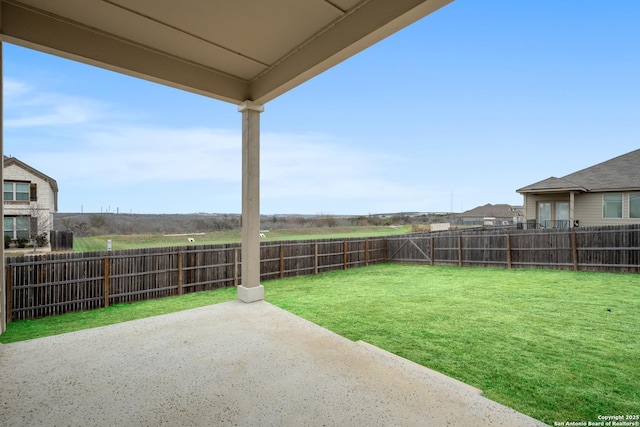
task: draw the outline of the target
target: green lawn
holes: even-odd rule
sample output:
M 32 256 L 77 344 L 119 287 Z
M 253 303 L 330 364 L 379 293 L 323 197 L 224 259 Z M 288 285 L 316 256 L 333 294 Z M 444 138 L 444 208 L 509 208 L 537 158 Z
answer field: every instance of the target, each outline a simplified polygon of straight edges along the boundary
M 107 247 L 107 241 L 112 240 L 112 250 L 147 248 L 152 247 L 164 247 L 183 246 L 191 244 L 202 245 L 210 244 L 239 243 L 241 239 L 240 230 L 232 230 L 230 231 L 219 231 L 193 235 L 166 236 L 161 234 L 131 235 L 110 235 L 74 238 L 74 252 L 81 252 L 105 251 Z M 350 227 L 335 227 L 288 229 L 277 229 L 266 232 L 262 241 L 294 240 L 307 239 L 338 238 L 352 238 L 375 237 L 403 234 L 411 231 L 411 226 L 392 227 L 380 226 L 354 226 Z M 194 238 L 196 243 L 190 243 L 186 240 L 190 237 Z
M 637 414 L 640 406 L 640 275 L 556 271 L 414 266 L 388 264 L 364 268 L 265 282 L 266 300 L 352 340 L 363 340 L 482 389 L 487 397 L 548 423 L 572 421 L 597 421 L 597 415 Z M 48 334 L 195 307 L 235 298 L 235 289 L 214 291 L 37 320 L 11 323 L 2 343 L 37 335 L 43 331 Z
M 130 303 L 115 304 L 109 307 L 77 312 L 31 320 L 24 320 L 8 323 L 6 332 L 0 336 L 0 343 L 8 344 L 14 342 L 60 334 L 154 316 L 210 305 L 235 299 L 237 294 L 235 288 L 227 288 L 217 290 L 186 294 L 180 297 L 176 296 Z
M 607 414 L 639 414 L 640 400 L 640 275 L 631 275 L 541 270 L 518 270 L 389 265 L 266 282 L 267 299 L 275 304 L 352 340 L 363 340 L 482 389 L 485 396 L 548 423 L 572 421 L 598 421 L 597 416 Z

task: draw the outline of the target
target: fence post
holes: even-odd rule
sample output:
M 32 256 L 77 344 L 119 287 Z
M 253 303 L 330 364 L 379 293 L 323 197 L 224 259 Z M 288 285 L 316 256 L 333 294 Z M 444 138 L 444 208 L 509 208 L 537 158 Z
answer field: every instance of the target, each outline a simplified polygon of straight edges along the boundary
M 238 263 L 239 265 L 238 258 L 238 248 L 234 248 L 234 286 L 237 287 L 239 282 L 238 271 Z
M 571 234 L 572 242 L 572 255 L 573 261 L 574 271 L 578 271 L 578 259 L 577 240 L 577 236 L 574 230 Z
M 507 268 L 510 269 L 512 268 L 511 247 L 511 237 L 508 233 L 506 236 L 507 264 Z
M 369 243 L 368 239 L 365 239 L 364 245 L 365 257 L 365 266 L 368 266 L 369 264 Z
M 282 244 L 280 244 L 280 277 L 281 279 L 284 278 L 284 245 Z
M 389 240 L 386 238 L 385 237 L 384 242 L 385 242 L 383 250 L 383 259 L 384 263 L 387 263 L 388 261 L 388 244 Z
M 434 265 L 435 247 L 434 249 L 435 239 L 432 235 L 430 238 L 430 265 L 432 266 Z
M 343 242 L 343 269 L 347 270 L 347 261 L 348 257 L 347 252 L 347 242 L 345 239 Z
M 316 242 L 314 246 L 314 274 L 318 274 L 318 243 Z
M 110 262 L 109 255 L 105 256 L 104 265 L 104 308 L 109 307 L 109 280 Z
M 462 267 L 463 263 L 462 262 L 462 237 L 460 234 L 458 237 L 458 263 L 459 267 Z
M 13 277 L 11 265 L 7 265 L 5 269 L 6 291 L 6 322 L 8 323 L 12 321 L 13 314 L 12 313 L 12 298 L 13 294 L 12 289 L 13 281 Z
M 178 287 L 177 292 L 179 296 L 183 295 L 183 253 L 180 251 L 178 251 L 177 267 L 178 269 Z

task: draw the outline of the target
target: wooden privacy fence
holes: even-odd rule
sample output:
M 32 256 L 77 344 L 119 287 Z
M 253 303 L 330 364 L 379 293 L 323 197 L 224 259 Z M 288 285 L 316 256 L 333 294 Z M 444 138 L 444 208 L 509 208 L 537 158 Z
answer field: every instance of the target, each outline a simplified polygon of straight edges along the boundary
M 270 242 L 261 244 L 261 279 L 265 280 L 325 272 L 387 262 L 416 262 L 434 265 L 485 266 L 512 268 L 528 267 L 636 273 L 640 271 L 640 225 L 629 226 L 543 230 L 477 230 L 406 235 L 394 237 L 363 239 L 334 239 Z M 241 252 L 238 244 L 228 244 L 83 253 L 73 253 L 12 257 L 6 259 L 7 320 L 28 319 L 108 306 L 113 304 L 241 285 Z
M 56 251 L 73 250 L 73 233 L 69 231 L 61 231 L 51 230 L 49 236 L 49 240 L 52 251 Z
M 7 320 L 30 319 L 76 311 L 105 307 L 115 304 L 241 285 L 241 253 L 239 244 L 228 244 L 97 252 L 73 253 L 12 257 L 6 258 Z M 329 239 L 262 243 L 261 248 L 261 279 L 265 280 L 351 268 L 385 262 L 385 238 L 368 239 Z
M 436 265 L 515 267 L 532 267 L 591 271 L 624 272 L 636 273 L 640 271 L 640 225 L 534 230 L 503 229 L 479 231 L 477 230 L 420 234 L 387 238 L 388 261 L 403 262 L 418 262 Z

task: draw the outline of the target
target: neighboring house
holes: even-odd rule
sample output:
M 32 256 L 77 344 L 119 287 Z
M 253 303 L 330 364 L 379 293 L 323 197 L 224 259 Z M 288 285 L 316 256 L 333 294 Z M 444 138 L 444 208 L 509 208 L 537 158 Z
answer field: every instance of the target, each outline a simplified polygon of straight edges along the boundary
M 524 196 L 525 211 L 528 227 L 562 227 L 640 224 L 640 149 L 639 149 L 560 178 L 552 177 L 516 190 Z
M 58 210 L 58 187 L 56 181 L 50 177 L 15 158 L 4 156 L 4 219 L 3 223 L 4 227 L 5 242 L 9 240 L 22 246 L 27 240 L 33 240 L 40 236 L 37 240 L 42 246 L 45 237 L 48 244 L 48 236 L 53 224 L 53 214 Z
M 458 215 L 463 225 L 507 226 L 514 225 L 523 221 L 523 208 L 518 206 L 513 206 L 506 204 L 487 204 L 464 212 Z

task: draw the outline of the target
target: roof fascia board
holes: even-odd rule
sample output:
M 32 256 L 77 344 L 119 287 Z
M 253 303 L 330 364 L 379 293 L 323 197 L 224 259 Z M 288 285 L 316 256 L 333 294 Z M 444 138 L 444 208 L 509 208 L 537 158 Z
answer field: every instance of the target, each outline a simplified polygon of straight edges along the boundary
M 640 187 L 609 188 L 587 189 L 583 187 L 575 187 L 573 188 L 567 188 L 545 189 L 536 189 L 518 190 L 517 192 L 522 194 L 555 193 L 563 193 L 573 191 L 585 193 L 595 193 L 628 192 L 640 192 Z
M 574 187 L 572 188 L 565 188 L 543 189 L 533 189 L 521 190 L 517 190 L 518 193 L 523 194 L 552 193 L 564 193 L 572 191 L 581 192 L 590 192 L 587 189 L 579 187 Z
M 640 188 L 636 187 L 627 187 L 623 188 L 603 188 L 591 190 L 588 192 L 595 193 L 601 193 L 608 192 L 606 193 L 617 192 L 640 192 Z
M 392 34 L 448 4 L 454 0 L 370 0 L 357 7 L 300 47 L 260 75 L 250 85 L 250 99 L 260 104 L 265 103 L 323 72 Z
M 236 104 L 243 102 L 248 96 L 248 82 L 224 74 L 215 70 L 209 69 L 109 35 L 92 28 L 78 26 L 47 13 L 4 1 L 0 1 L 1 10 L 0 14 L 2 39 L 15 44 L 136 77 Z

